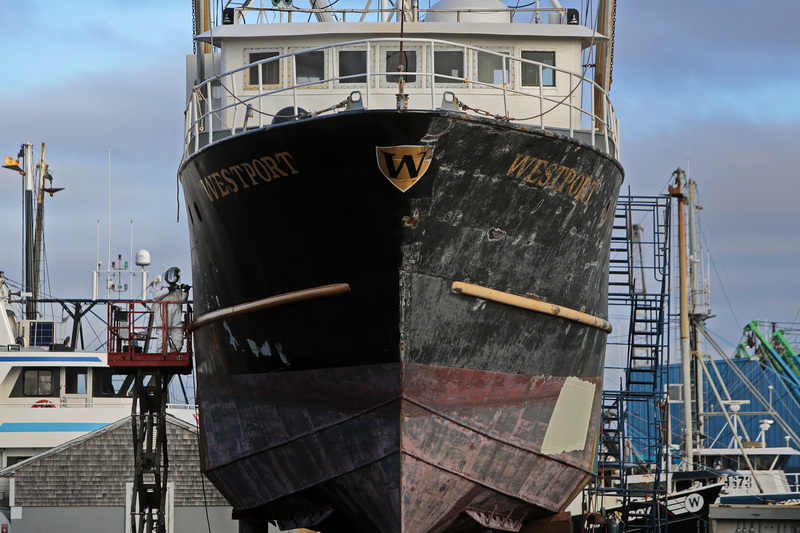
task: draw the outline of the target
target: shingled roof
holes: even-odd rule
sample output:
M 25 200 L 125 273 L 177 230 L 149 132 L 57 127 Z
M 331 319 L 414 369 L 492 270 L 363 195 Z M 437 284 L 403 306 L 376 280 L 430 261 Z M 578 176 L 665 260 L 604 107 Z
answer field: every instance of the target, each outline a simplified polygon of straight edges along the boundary
M 57 507 L 88 506 L 125 506 L 125 484 L 133 481 L 133 443 L 131 419 L 128 417 L 1 470 L 0 477 L 13 477 L 15 486 L 14 498 L 16 506 Z M 174 506 L 227 506 L 225 499 L 200 472 L 197 433 L 197 427 L 167 414 L 167 444 L 169 463 L 168 481 L 174 484 Z

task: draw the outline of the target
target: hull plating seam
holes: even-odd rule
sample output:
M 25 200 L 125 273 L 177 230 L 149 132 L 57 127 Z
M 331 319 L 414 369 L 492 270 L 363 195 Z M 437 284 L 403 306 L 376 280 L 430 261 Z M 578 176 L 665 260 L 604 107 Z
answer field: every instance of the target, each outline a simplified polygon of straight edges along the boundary
M 407 450 L 402 453 L 411 457 L 420 462 L 433 467 L 438 470 L 444 471 L 457 477 L 466 480 L 475 485 L 480 486 L 507 497 L 526 502 L 535 505 L 540 505 L 540 503 L 534 501 L 530 501 L 521 494 L 515 493 L 505 490 L 481 480 L 468 476 L 463 473 L 439 464 L 434 463 L 413 452 Z
M 573 309 L 524 297 L 463 282 L 455 281 L 451 288 L 454 292 L 521 308 L 532 311 L 555 316 L 595 328 L 608 333 L 612 332 L 612 327 L 609 322 L 601 318 Z
M 376 458 L 372 460 L 359 465 L 357 467 L 320 478 L 301 486 L 294 487 L 294 489 L 286 492 L 275 498 L 261 502 L 256 505 L 244 506 L 240 509 L 246 511 L 255 510 L 271 503 L 293 495 L 301 493 L 305 491 L 341 477 L 345 474 L 351 473 L 381 462 L 394 455 L 399 455 L 399 452 L 394 451 Z M 214 471 L 212 470 L 202 472 L 206 474 Z
M 346 283 L 333 284 L 276 295 L 251 302 L 236 305 L 206 313 L 196 318 L 189 327 L 190 332 L 216 322 L 229 318 L 262 310 L 281 306 L 303 301 L 337 295 L 344 294 L 350 292 L 350 285 Z
M 407 402 L 417 406 L 426 411 L 427 411 L 452 423 L 484 437 L 492 441 L 498 442 L 521 451 L 545 458 L 549 461 L 556 462 L 591 474 L 591 472 L 580 466 L 549 454 L 544 454 L 518 445 L 504 439 L 499 438 L 486 432 L 476 428 L 468 426 L 452 417 L 437 411 L 413 399 L 404 398 Z
M 271 446 L 264 447 L 245 455 L 243 455 L 230 462 L 204 471 L 204 472 L 212 472 L 219 468 L 247 460 L 262 453 L 270 451 L 303 439 L 360 417 L 364 415 L 375 411 L 392 403 L 397 401 L 397 397 L 376 405 L 368 409 L 353 414 L 345 418 L 338 420 L 333 423 L 317 427 L 312 431 L 304 432 L 296 435 L 292 438 Z
M 551 455 L 541 453 L 518 445 L 508 440 L 499 438 L 486 432 L 467 425 L 453 417 L 440 412 L 416 400 L 408 398 L 402 399 L 453 424 L 467 429 L 490 440 L 495 441 L 522 451 L 546 458 L 551 461 L 560 463 L 570 467 L 590 473 L 589 471 L 573 463 Z M 318 427 L 311 431 L 299 434 L 290 439 L 274 445 L 257 450 L 249 454 L 244 455 L 229 463 L 206 470 L 203 472 L 211 472 L 225 466 L 246 460 L 267 451 L 273 450 L 302 439 L 357 418 L 386 406 L 398 400 L 394 398 L 367 409 L 328 425 Z

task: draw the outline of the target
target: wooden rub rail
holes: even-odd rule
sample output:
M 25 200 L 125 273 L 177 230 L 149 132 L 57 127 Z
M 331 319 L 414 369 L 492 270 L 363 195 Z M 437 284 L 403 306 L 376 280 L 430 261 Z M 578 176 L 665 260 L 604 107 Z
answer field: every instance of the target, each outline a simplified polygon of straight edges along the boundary
M 266 309 L 290 304 L 308 300 L 343 294 L 350 292 L 350 285 L 345 282 L 317 287 L 281 294 L 262 299 L 212 311 L 199 316 L 190 324 L 189 330 L 193 331 L 219 321 L 229 318 Z
M 517 307 L 540 313 L 556 316 L 568 320 L 599 329 L 607 333 L 612 332 L 612 325 L 606 320 L 580 311 L 565 307 L 499 291 L 468 283 L 456 281 L 452 285 L 451 289 L 458 293 Z

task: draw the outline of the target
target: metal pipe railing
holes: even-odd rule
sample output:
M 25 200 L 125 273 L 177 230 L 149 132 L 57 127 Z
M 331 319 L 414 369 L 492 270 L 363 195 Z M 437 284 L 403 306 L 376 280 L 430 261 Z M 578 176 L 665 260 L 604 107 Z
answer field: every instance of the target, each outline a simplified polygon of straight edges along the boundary
M 473 98 L 485 103 L 494 94 L 500 98 L 491 114 L 522 123 L 533 123 L 544 129 L 567 130 L 572 137 L 581 132 L 588 134 L 591 144 L 615 156 L 618 150 L 616 137 L 617 121 L 607 94 L 597 83 L 578 74 L 548 64 L 511 56 L 505 53 L 434 39 L 403 39 L 403 43 L 418 44 L 417 51 L 422 50 L 420 65 L 416 71 L 403 73 L 406 78 L 414 76 L 418 81 L 405 84 L 405 92 L 412 96 L 428 94 L 430 98 L 429 107 L 434 110 L 445 92 L 454 92 L 454 84 L 461 82 L 464 86 L 457 91 L 461 99 Z M 215 120 L 226 134 L 235 134 L 242 130 L 248 107 L 259 114 L 258 127 L 265 126 L 264 117 L 272 116 L 277 109 L 271 101 L 282 95 L 289 97 L 293 108 L 297 110 L 308 100 L 319 101 L 321 94 L 313 89 L 324 88 L 329 95 L 332 90 L 340 89 L 343 94 L 354 90 L 354 85 L 348 78 L 365 78 L 366 82 L 355 87 L 365 91 L 364 108 L 372 108 L 375 95 L 391 95 L 397 88 L 385 82 L 387 76 L 398 76 L 396 72 L 372 71 L 374 55 L 384 49 L 386 44 L 399 43 L 398 39 L 381 38 L 351 41 L 295 51 L 254 62 L 203 81 L 192 90 L 186 111 L 184 158 L 215 139 Z M 347 76 L 332 76 L 319 80 L 297 83 L 296 57 L 302 53 L 330 50 L 331 58 L 337 57 L 335 52 L 346 47 L 351 48 L 364 45 L 367 58 L 364 73 Z M 479 81 L 473 59 L 479 52 L 500 58 L 502 70 L 502 84 Z M 462 78 L 435 72 L 434 53 L 438 50 L 461 51 L 464 56 Z M 289 76 L 284 78 L 284 86 L 273 89 L 265 88 L 263 65 L 290 60 Z M 538 70 L 538 85 L 522 87 L 521 70 L 523 65 L 531 65 Z M 566 76 L 568 86 L 544 86 L 544 73 L 551 70 L 554 76 Z M 249 85 L 241 91 L 237 88 L 243 83 L 246 70 L 256 67 L 258 86 Z M 514 117 L 527 109 L 537 114 L 520 118 Z M 535 103 L 535 107 L 520 104 L 518 96 Z M 221 88 L 218 104 L 213 97 L 215 85 Z M 567 115 L 547 120 L 560 110 L 565 110 Z M 596 109 L 594 94 L 599 94 L 600 109 Z M 335 67 L 339 61 L 331 59 L 329 63 Z M 437 82 L 437 78 L 444 79 L 449 83 Z M 207 138 L 201 142 L 203 131 Z M 513 94 L 515 102 L 509 102 Z
M 317 14 L 325 13 L 330 15 L 339 22 L 347 22 L 348 15 L 355 15 L 359 21 L 385 22 L 394 19 L 398 21 L 402 11 L 398 7 L 370 9 L 372 8 L 302 8 L 294 6 L 266 7 L 245 6 L 236 8 L 240 16 L 234 17 L 235 22 L 246 24 L 246 14 L 251 13 L 256 13 L 260 23 L 269 19 L 268 14 L 276 15 L 277 23 L 294 23 L 294 14 L 303 15 L 298 17 L 299 21 L 317 20 Z M 461 22 L 462 15 L 479 14 L 493 14 L 500 13 L 508 16 L 508 23 L 525 23 L 544 24 L 542 15 L 553 13 L 560 13 L 559 24 L 563 23 L 566 13 L 566 8 L 544 7 L 537 6 L 530 8 L 512 8 L 502 9 L 480 8 L 452 9 L 424 9 L 418 8 L 415 20 L 423 20 L 427 14 L 436 14 L 455 15 L 456 22 Z

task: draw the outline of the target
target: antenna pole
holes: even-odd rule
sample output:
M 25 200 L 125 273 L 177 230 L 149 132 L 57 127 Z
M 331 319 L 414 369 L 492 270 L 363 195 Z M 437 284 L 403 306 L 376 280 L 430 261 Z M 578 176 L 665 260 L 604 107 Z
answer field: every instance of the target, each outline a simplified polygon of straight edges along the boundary
M 111 149 L 110 142 L 109 140 L 108 151 L 108 178 L 107 176 L 108 184 L 107 213 L 107 268 L 110 272 L 111 258 L 110 252 L 111 240 Z M 110 288 L 107 283 L 106 291 L 107 293 L 106 297 L 110 298 Z
M 131 217 L 130 222 L 130 231 L 129 254 L 129 261 L 134 261 L 135 258 L 133 254 L 133 221 Z M 134 283 L 135 276 L 131 266 L 131 270 L 129 272 L 129 298 L 134 299 Z
M 34 271 L 35 244 L 34 231 L 34 195 L 35 191 L 33 161 L 33 149 L 31 143 L 24 143 L 22 147 L 24 163 L 24 192 L 25 204 L 24 209 L 25 231 L 25 291 L 30 294 L 26 298 L 26 318 L 31 320 L 36 318 L 36 304 L 32 298 L 36 291 L 35 284 L 36 275 Z

